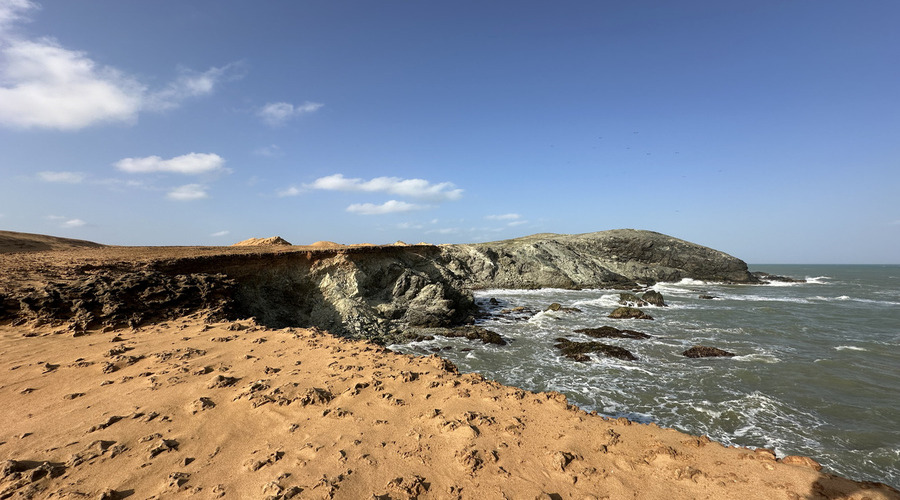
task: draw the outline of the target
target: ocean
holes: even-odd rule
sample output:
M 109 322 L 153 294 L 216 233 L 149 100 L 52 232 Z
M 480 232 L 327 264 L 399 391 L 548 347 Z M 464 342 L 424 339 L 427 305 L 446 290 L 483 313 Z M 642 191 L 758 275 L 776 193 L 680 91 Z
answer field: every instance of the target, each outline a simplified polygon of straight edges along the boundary
M 497 314 L 479 321 L 480 325 L 501 334 L 510 344 L 504 347 L 461 339 L 447 338 L 390 346 L 400 352 L 425 355 L 438 351 L 465 372 L 477 372 L 502 383 L 534 391 L 559 391 L 584 410 L 677 429 L 695 435 L 705 435 L 724 444 L 775 449 L 777 455 L 808 455 L 821 463 L 827 471 L 858 480 L 880 481 L 900 489 L 900 265 L 752 265 L 750 270 L 806 279 L 806 283 L 774 283 L 767 285 L 729 285 L 689 280 L 652 286 L 663 295 L 668 307 L 641 307 L 655 320 L 616 320 L 605 317 L 617 306 L 620 290 L 485 290 L 476 292 L 476 300 L 488 308 L 491 297 L 500 303 L 490 311 L 525 307 L 525 314 Z M 593 354 L 589 363 L 565 359 L 553 345 L 560 336 L 575 341 L 595 340 L 628 349 L 639 359 L 626 361 Z M 593 339 L 572 330 L 607 325 L 652 334 L 650 339 Z M 736 357 L 689 359 L 680 353 L 697 344 L 719 348 L 735 353 Z M 554 302 L 582 312 L 545 311 Z

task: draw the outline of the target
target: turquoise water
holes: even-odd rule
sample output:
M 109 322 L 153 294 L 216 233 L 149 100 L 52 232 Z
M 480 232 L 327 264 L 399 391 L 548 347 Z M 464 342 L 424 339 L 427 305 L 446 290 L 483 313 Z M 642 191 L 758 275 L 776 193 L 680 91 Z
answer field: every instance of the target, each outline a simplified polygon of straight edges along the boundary
M 463 340 L 442 338 L 392 348 L 409 353 L 428 354 L 437 349 L 464 371 L 476 371 L 503 383 L 537 391 L 555 390 L 566 394 L 572 403 L 608 416 L 623 416 L 712 438 L 726 444 L 774 448 L 779 456 L 796 454 L 814 457 L 832 472 L 856 479 L 878 481 L 900 488 L 900 266 L 821 266 L 755 265 L 750 270 L 808 279 L 804 284 L 726 285 L 687 280 L 652 287 L 662 293 L 670 307 L 644 307 L 654 320 L 614 320 L 605 317 L 617 306 L 619 290 L 489 290 L 476 293 L 479 303 L 495 297 L 504 309 L 521 305 L 542 312 L 552 301 L 581 309 L 581 313 L 541 312 L 516 319 L 497 315 L 480 323 L 504 336 L 510 345 L 500 347 Z M 654 336 L 650 340 L 603 339 L 607 343 L 627 348 L 639 358 L 636 362 L 606 358 L 580 363 L 559 356 L 553 340 L 564 335 L 572 340 L 593 340 L 572 330 L 603 325 L 639 330 Z M 697 343 L 736 352 L 735 358 L 688 359 L 680 353 Z M 700 293 L 715 296 L 714 300 L 699 299 Z

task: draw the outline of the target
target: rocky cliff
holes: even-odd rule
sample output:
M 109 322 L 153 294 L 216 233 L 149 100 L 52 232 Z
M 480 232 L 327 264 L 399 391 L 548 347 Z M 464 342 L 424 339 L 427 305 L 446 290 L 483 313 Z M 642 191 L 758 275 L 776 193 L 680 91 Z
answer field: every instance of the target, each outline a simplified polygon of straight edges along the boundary
M 550 287 L 570 289 L 604 287 L 633 287 L 636 283 L 649 284 L 664 281 L 678 281 L 684 278 L 713 281 L 754 283 L 758 280 L 748 272 L 747 263 L 720 251 L 654 232 L 629 229 L 621 229 L 574 235 L 542 234 L 495 242 L 444 247 L 443 251 L 446 263 L 470 288 L 539 288 Z
M 402 341 L 409 329 L 459 326 L 473 321 L 476 310 L 471 290 L 482 288 L 628 288 L 642 284 L 686 278 L 738 282 L 756 282 L 742 261 L 717 251 L 657 233 L 627 229 L 579 235 L 541 235 L 484 244 L 445 246 L 420 245 L 316 249 L 293 247 L 249 251 L 238 248 L 108 249 L 101 259 L 95 252 L 80 259 L 53 260 L 54 252 L 33 255 L 22 269 L 23 258 L 0 260 L 0 271 L 20 279 L 0 284 L 0 320 L 63 323 L 76 332 L 106 326 L 137 325 L 202 309 L 214 311 L 216 315 L 234 318 L 252 317 L 269 327 L 319 327 L 341 335 L 385 343 Z

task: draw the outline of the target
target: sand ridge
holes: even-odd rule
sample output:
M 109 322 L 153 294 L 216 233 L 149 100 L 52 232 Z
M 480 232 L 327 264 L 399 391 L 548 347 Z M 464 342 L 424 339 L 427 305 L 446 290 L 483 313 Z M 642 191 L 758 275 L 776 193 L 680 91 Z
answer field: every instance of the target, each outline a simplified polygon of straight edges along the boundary
M 882 485 L 859 483 L 817 472 L 811 465 L 781 463 L 768 451 L 727 447 L 676 431 L 588 414 L 571 406 L 557 393 L 532 393 L 484 379 L 478 374 L 458 374 L 452 364 L 436 356 L 421 358 L 393 353 L 374 344 L 345 340 L 314 329 L 266 329 L 249 320 L 210 323 L 199 313 L 160 324 L 75 337 L 49 327 L 28 329 L 0 325 L 0 458 L 3 462 L 0 497 L 43 498 L 515 498 L 900 498 L 896 491 Z

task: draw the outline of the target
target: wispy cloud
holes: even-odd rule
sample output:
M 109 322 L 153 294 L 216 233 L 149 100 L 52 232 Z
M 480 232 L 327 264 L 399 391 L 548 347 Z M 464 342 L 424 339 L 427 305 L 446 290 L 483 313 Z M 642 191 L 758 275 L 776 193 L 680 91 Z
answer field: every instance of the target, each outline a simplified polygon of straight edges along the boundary
M 222 81 L 237 79 L 242 76 L 241 63 L 233 63 L 220 67 L 213 67 L 204 72 L 198 72 L 187 69 L 182 69 L 178 78 L 160 90 L 147 93 L 144 102 L 146 109 L 154 111 L 167 111 L 179 107 L 187 99 L 211 94 Z
M 140 158 L 125 158 L 116 162 L 114 166 L 119 170 L 130 173 L 176 173 L 188 175 L 195 175 L 222 171 L 225 161 L 222 157 L 213 153 L 191 153 L 167 159 L 156 156 L 152 156 Z
M 333 175 L 319 178 L 306 187 L 323 190 L 373 192 L 381 192 L 399 196 L 438 202 L 456 200 L 461 198 L 463 190 L 456 188 L 451 182 L 444 182 L 432 185 L 429 181 L 422 179 L 405 179 L 394 177 L 379 177 L 366 181 L 359 178 L 347 178 L 340 174 Z
M 160 111 L 177 107 L 187 98 L 211 93 L 219 81 L 231 72 L 233 65 L 210 69 L 202 73 L 193 73 L 185 70 L 181 76 L 161 90 L 151 91 L 135 78 L 111 67 L 98 64 L 86 52 L 67 48 L 52 38 L 27 39 L 16 35 L 15 24 L 24 20 L 27 12 L 37 10 L 37 4 L 27 0 L 0 0 L 0 77 L 0 126 L 28 129 L 41 128 L 64 130 L 75 130 L 97 124 L 116 122 L 133 123 L 141 111 L 148 110 Z
M 259 148 L 254 151 L 254 154 L 261 156 L 270 157 L 280 157 L 284 155 L 284 154 L 280 147 L 274 144 Z
M 167 195 L 169 199 L 180 201 L 190 201 L 207 198 L 209 197 L 208 193 L 208 189 L 206 186 L 199 184 L 188 184 L 171 189 Z
M 230 230 L 225 230 L 216 232 L 210 234 L 211 237 L 222 237 L 227 235 L 230 234 Z
M 283 125 L 292 118 L 302 115 L 314 112 L 324 106 L 322 103 L 308 102 L 298 105 L 286 102 L 275 102 L 273 103 L 268 103 L 258 110 L 257 115 L 267 124 L 274 127 Z
M 455 234 L 460 232 L 460 229 L 455 227 L 449 227 L 451 228 L 446 228 L 434 229 L 426 231 L 426 234 L 440 234 L 444 235 L 449 234 Z
M 514 221 L 507 223 L 507 226 L 512 227 L 513 227 L 526 224 L 529 222 L 526 220 L 516 220 L 518 221 Z
M 86 223 L 85 221 L 75 218 L 77 219 L 71 219 L 66 221 L 62 223 L 60 227 L 65 228 L 75 228 L 84 226 Z
M 507 220 L 516 220 L 521 218 L 521 215 L 516 213 L 506 213 L 508 214 L 492 215 L 488 215 L 484 217 L 485 219 L 492 220 L 502 221 Z
M 380 215 L 384 214 L 408 212 L 418 210 L 422 210 L 429 207 L 395 200 L 391 200 L 379 205 L 370 203 L 354 204 L 347 207 L 346 211 L 349 212 L 364 215 Z
M 278 191 L 275 194 L 279 197 L 288 197 L 297 196 L 301 194 L 303 190 L 295 186 L 290 186 L 286 188 Z
M 82 182 L 85 178 L 85 174 L 78 172 L 74 172 L 60 171 L 56 172 L 52 171 L 44 171 L 37 174 L 39 179 L 45 182 L 62 183 L 70 183 L 74 184 Z

